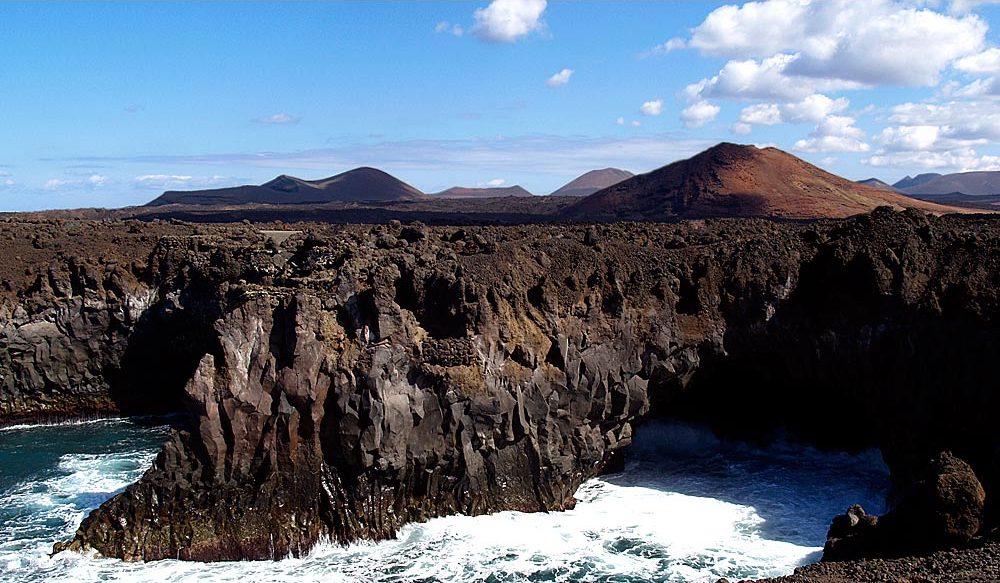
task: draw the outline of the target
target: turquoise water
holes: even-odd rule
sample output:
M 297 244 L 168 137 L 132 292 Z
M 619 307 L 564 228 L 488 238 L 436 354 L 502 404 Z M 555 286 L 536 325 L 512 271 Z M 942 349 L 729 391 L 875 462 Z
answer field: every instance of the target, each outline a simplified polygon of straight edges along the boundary
M 579 503 L 573 511 L 548 514 L 501 513 L 482 517 L 447 517 L 404 528 L 397 540 L 347 546 L 321 544 L 307 557 L 274 562 L 192 563 L 171 560 L 139 564 L 65 552 L 49 558 L 53 542 L 69 539 L 87 512 L 140 476 L 150 464 L 169 430 L 163 426 L 139 425 L 127 420 L 107 420 L 61 425 L 0 429 L 0 581 L 227 581 L 243 583 L 261 581 L 387 582 L 478 581 L 492 583 L 522 581 L 708 581 L 788 574 L 797 566 L 817 559 L 830 518 L 855 502 L 879 512 L 888 482 L 887 471 L 876 454 L 830 454 L 784 443 L 763 448 L 718 440 L 702 429 L 676 424 L 650 424 L 640 429 L 626 462 L 626 471 L 586 482 L 577 494 Z

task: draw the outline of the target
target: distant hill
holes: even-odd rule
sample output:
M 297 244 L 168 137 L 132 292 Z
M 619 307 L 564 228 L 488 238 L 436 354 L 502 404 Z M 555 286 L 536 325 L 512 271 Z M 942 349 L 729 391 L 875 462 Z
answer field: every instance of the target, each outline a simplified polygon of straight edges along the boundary
M 534 195 L 520 186 L 516 185 L 510 187 L 478 188 L 454 187 L 448 189 L 431 195 L 434 197 L 455 199 L 470 198 L 491 198 L 514 197 L 529 197 Z
M 380 170 L 368 167 L 361 167 L 325 179 L 309 181 L 285 175 L 280 176 L 260 186 L 248 185 L 228 188 L 192 191 L 169 191 L 150 202 L 147 206 L 159 206 L 171 204 L 204 205 L 279 204 L 319 204 L 333 202 L 369 202 L 410 201 L 426 198 L 419 190 Z
M 942 176 L 940 173 L 924 173 L 916 176 L 915 177 L 907 176 L 892 185 L 894 188 L 902 190 L 908 188 L 920 185 L 933 179 Z
M 900 187 L 901 191 L 911 194 L 944 194 L 959 193 L 967 195 L 995 195 L 1000 194 L 1000 172 L 994 171 L 976 171 L 941 175 L 934 175 L 927 179 L 905 187 Z
M 552 196 L 576 196 L 581 197 L 590 195 L 600 190 L 612 186 L 635 175 L 629 171 L 613 168 L 606 168 L 587 172 L 551 193 Z
M 857 181 L 857 183 L 866 186 L 879 189 L 891 191 L 897 191 L 897 189 L 891 185 L 879 179 L 873 177 L 871 178 Z
M 667 220 L 685 218 L 755 216 L 799 219 L 844 217 L 869 211 L 879 206 L 889 205 L 899 208 L 917 208 L 932 212 L 963 212 L 962 209 L 921 201 L 890 191 L 861 185 L 830 173 L 776 148 L 759 149 L 753 146 L 722 143 L 693 157 L 626 180 L 587 197 L 567 208 L 562 215 L 573 220 L 606 219 Z
M 960 193 L 947 193 L 945 194 L 910 194 L 911 197 L 931 202 L 969 208 L 996 210 L 1000 207 L 1000 194 L 996 195 L 971 195 Z

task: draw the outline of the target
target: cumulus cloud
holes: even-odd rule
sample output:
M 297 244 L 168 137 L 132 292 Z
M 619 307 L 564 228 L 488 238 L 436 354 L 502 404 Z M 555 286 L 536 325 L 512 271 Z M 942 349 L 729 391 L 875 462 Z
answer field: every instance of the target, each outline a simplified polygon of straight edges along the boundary
M 497 178 L 489 180 L 484 183 L 480 183 L 480 187 L 496 188 L 503 187 L 506 183 L 506 179 Z
M 291 124 L 295 124 L 299 122 L 300 118 L 284 113 L 278 113 L 271 115 L 258 118 L 254 121 L 264 124 L 272 124 L 276 125 Z
M 1000 156 L 988 155 L 979 155 L 974 148 L 963 148 L 952 151 L 936 152 L 922 151 L 879 153 L 861 161 L 871 166 L 884 167 L 920 168 L 930 170 L 954 171 L 958 172 L 990 170 L 1000 170 Z
M 640 121 L 636 120 L 632 120 L 629 125 L 633 128 L 638 128 L 642 125 Z
M 694 29 L 688 45 L 704 54 L 741 59 L 754 58 L 767 60 L 777 55 L 792 57 L 781 70 L 787 76 L 865 85 L 931 86 L 937 83 L 940 73 L 955 60 L 982 51 L 988 24 L 975 15 L 957 17 L 914 6 L 912 2 L 833 0 L 812 3 L 807 0 L 763 0 L 738 6 L 726 5 L 712 11 L 701 24 Z
M 625 125 L 625 121 L 624 117 L 619 116 L 615 121 L 616 125 L 622 126 Z
M 96 187 L 100 187 L 106 185 L 109 179 L 105 176 L 97 174 L 92 174 L 87 178 L 87 182 L 91 185 Z
M 472 29 L 472 33 L 485 40 L 499 42 L 513 42 L 534 32 L 543 31 L 545 26 L 542 17 L 547 5 L 547 0 L 493 0 L 487 7 L 478 9 L 474 13 L 475 22 Z
M 829 115 L 843 111 L 849 106 L 849 101 L 845 98 L 832 99 L 822 94 L 813 94 L 799 101 L 782 103 L 758 103 L 746 107 L 741 111 L 739 121 L 744 124 L 767 125 L 774 125 L 782 123 L 820 123 Z
M 961 58 L 955 64 L 955 68 L 964 72 L 975 74 L 993 74 L 1000 71 L 1000 48 L 994 47 L 973 55 Z
M 745 107 L 741 112 L 739 119 L 741 123 L 745 124 L 764 125 L 775 125 L 783 122 L 780 108 L 777 104 L 769 103 L 760 103 Z
M 864 131 L 854 126 L 855 119 L 851 117 L 832 115 L 823 119 L 809 135 L 806 139 L 799 140 L 794 144 L 797 150 L 814 153 L 819 152 L 866 152 L 870 150 L 870 145 L 865 142 L 866 137 Z
M 701 127 L 715 119 L 721 108 L 706 101 L 697 101 L 681 111 L 680 117 L 686 127 L 691 128 L 697 128 Z
M 659 116 L 662 112 L 663 102 L 659 99 L 644 102 L 640 107 L 640 111 L 643 115 L 650 116 Z
M 545 83 L 550 87 L 560 87 L 566 85 L 569 81 L 574 72 L 573 69 L 565 68 L 560 71 L 552 75 Z
M 716 76 L 703 79 L 686 87 L 683 94 L 691 100 L 706 98 L 784 100 L 798 100 L 818 92 L 861 88 L 862 84 L 852 81 L 837 79 L 807 79 L 788 74 L 788 69 L 799 57 L 795 55 L 780 54 L 760 60 L 753 59 L 733 60 L 726 63 Z
M 997 169 L 998 156 L 978 154 L 975 147 L 991 145 L 1000 139 L 1000 104 L 993 100 L 973 100 L 939 103 L 903 103 L 892 108 L 888 120 L 892 125 L 885 128 L 874 138 L 880 150 L 863 162 L 876 166 L 911 167 L 960 171 Z
M 954 101 L 940 104 L 930 103 L 914 103 L 910 102 L 894 106 L 889 117 L 889 121 L 900 126 L 937 126 L 941 137 L 956 140 L 981 143 L 1000 140 L 1000 104 L 990 100 L 981 101 Z

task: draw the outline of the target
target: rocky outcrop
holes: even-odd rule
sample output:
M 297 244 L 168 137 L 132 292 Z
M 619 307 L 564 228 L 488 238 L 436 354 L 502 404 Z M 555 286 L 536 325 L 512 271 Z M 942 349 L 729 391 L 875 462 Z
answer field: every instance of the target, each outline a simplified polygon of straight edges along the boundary
M 649 225 L 441 228 L 398 225 L 340 228 L 303 225 L 285 239 L 244 232 L 241 236 L 164 237 L 150 253 L 148 282 L 156 295 L 141 318 L 157 329 L 188 334 L 189 340 L 158 351 L 151 342 L 139 355 L 171 354 L 177 363 L 176 404 L 190 413 L 191 424 L 177 429 L 146 476 L 87 517 L 70 546 L 131 559 L 181 558 L 207 560 L 298 556 L 322 537 L 340 541 L 391 537 L 403 523 L 444 514 L 550 510 L 572 506 L 575 489 L 630 443 L 634 426 L 653 415 L 700 417 L 726 432 L 763 434 L 781 426 L 803 439 L 829 447 L 882 447 L 900 492 L 916 482 L 927 456 L 946 450 L 965 460 L 988 494 L 996 486 L 998 445 L 991 414 L 998 406 L 990 357 L 1000 344 L 997 328 L 1000 231 L 990 219 L 939 218 L 882 210 L 849 221 L 800 225 L 751 220 Z M 975 524 L 963 518 L 952 522 L 971 533 Z M 916 513 L 920 521 L 937 521 L 937 513 Z M 950 492 L 969 492 L 963 477 Z
M 906 484 L 906 490 L 894 508 L 882 518 L 867 515 L 861 506 L 851 507 L 846 514 L 835 518 L 830 529 L 823 556 L 824 561 L 850 560 L 876 556 L 895 557 L 942 548 L 967 546 L 980 532 L 983 524 L 986 497 L 985 492 L 974 471 L 969 465 L 949 452 L 942 452 L 927 462 L 914 481 Z

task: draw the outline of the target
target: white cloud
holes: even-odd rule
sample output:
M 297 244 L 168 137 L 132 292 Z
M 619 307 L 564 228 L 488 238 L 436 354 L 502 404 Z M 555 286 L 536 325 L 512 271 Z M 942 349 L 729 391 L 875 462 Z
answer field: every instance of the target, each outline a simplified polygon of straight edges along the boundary
M 979 52 L 984 44 L 987 24 L 977 16 L 954 17 L 916 6 L 912 3 L 889 0 L 829 0 L 818 2 L 803 0 L 766 0 L 737 6 L 727 5 L 712 11 L 701 24 L 694 29 L 688 45 L 705 54 L 739 59 L 756 58 L 766 60 L 782 54 L 792 58 L 782 70 L 785 76 L 866 85 L 932 86 L 937 83 L 940 73 L 957 59 Z M 819 85 L 809 91 L 823 90 Z
M 273 115 L 257 118 L 255 121 L 259 123 L 280 125 L 285 124 L 295 124 L 299 122 L 300 118 L 284 113 L 278 113 Z
M 504 186 L 506 183 L 506 179 L 495 178 L 480 184 L 480 187 L 497 188 Z
M 731 126 L 730 131 L 735 134 L 742 135 L 746 135 L 752 132 L 752 126 L 749 124 L 741 122 L 736 122 Z
M 721 108 L 706 101 L 699 101 L 690 105 L 681 112 L 680 117 L 686 127 L 691 128 L 697 128 L 701 127 L 715 119 Z
M 105 176 L 97 174 L 92 174 L 87 180 L 89 184 L 95 187 L 100 187 L 106 185 L 109 179 Z
M 434 33 L 442 33 L 448 31 L 450 24 L 448 21 L 441 21 L 437 23 L 434 29 Z
M 645 101 L 640 108 L 640 112 L 644 115 L 649 116 L 657 116 L 661 115 L 663 103 L 660 99 Z
M 822 94 L 813 94 L 799 101 L 783 103 L 760 103 L 747 106 L 741 111 L 739 121 L 745 124 L 768 125 L 774 125 L 782 123 L 820 123 L 829 115 L 843 111 L 849 106 L 849 101 L 845 98 L 832 99 Z
M 65 180 L 57 179 L 50 179 L 43 184 L 42 188 L 46 190 L 58 190 L 70 184 L 70 182 Z
M 938 126 L 930 125 L 920 125 L 918 126 L 900 126 L 884 128 L 876 140 L 881 145 L 890 150 L 903 151 L 925 151 L 933 149 L 942 129 Z
M 940 137 L 967 142 L 960 145 L 970 145 L 974 142 L 996 141 L 1000 139 L 1000 103 L 990 100 L 981 101 L 954 101 L 940 104 L 928 103 L 903 103 L 892 108 L 889 121 L 900 126 L 926 126 L 931 125 L 940 127 Z M 955 142 L 944 147 L 953 147 Z
M 630 123 L 630 126 L 634 128 L 638 128 L 642 125 L 640 121 L 636 120 L 632 120 Z
M 744 124 L 767 125 L 774 125 L 782 123 L 782 116 L 780 108 L 777 104 L 769 103 L 762 103 L 748 106 L 741 111 L 739 119 Z
M 818 123 L 831 114 L 843 111 L 849 106 L 849 101 L 845 98 L 832 99 L 822 94 L 813 94 L 798 102 L 783 104 L 781 108 L 782 118 L 788 122 L 797 123 L 803 122 Z
M 451 34 L 458 37 L 463 36 L 465 31 L 463 27 L 459 24 L 454 24 L 451 30 Z
M 992 74 L 1000 71 L 1000 48 L 994 47 L 973 55 L 961 58 L 955 64 L 955 68 L 964 72 L 975 74 Z
M 854 117 L 831 115 L 821 121 L 807 139 L 798 140 L 794 145 L 797 150 L 814 153 L 819 152 L 866 152 L 870 150 L 870 145 L 865 142 L 866 136 L 862 130 L 854 126 Z
M 487 7 L 478 9 L 474 13 L 475 24 L 472 29 L 473 33 L 485 40 L 500 42 L 513 42 L 534 32 L 543 30 L 545 26 L 542 17 L 547 5 L 547 0 L 493 0 Z
M 862 163 L 878 167 L 920 168 L 931 170 L 963 172 L 964 171 L 991 170 L 1000 170 L 1000 156 L 986 155 L 979 155 L 973 148 L 962 148 L 953 151 L 937 152 L 921 151 L 880 153 L 863 160 Z
M 566 85 L 569 81 L 574 72 L 573 69 L 565 68 L 560 71 L 552 75 L 545 83 L 550 87 L 558 87 Z
M 710 97 L 732 99 L 796 100 L 803 99 L 819 91 L 830 91 L 862 88 L 861 83 L 837 79 L 819 79 L 798 77 L 787 73 L 788 69 L 799 57 L 795 55 L 779 54 L 760 60 L 751 59 L 741 60 L 732 60 L 726 63 L 717 75 L 687 86 L 683 92 L 685 96 L 692 100 Z
M 644 52 L 639 55 L 640 58 L 648 58 L 648 57 L 665 55 L 676 50 L 683 49 L 688 45 L 684 38 L 674 37 L 661 44 L 657 45 L 649 50 Z
M 619 116 L 615 121 L 616 125 L 622 126 L 625 125 L 625 121 L 624 117 Z

